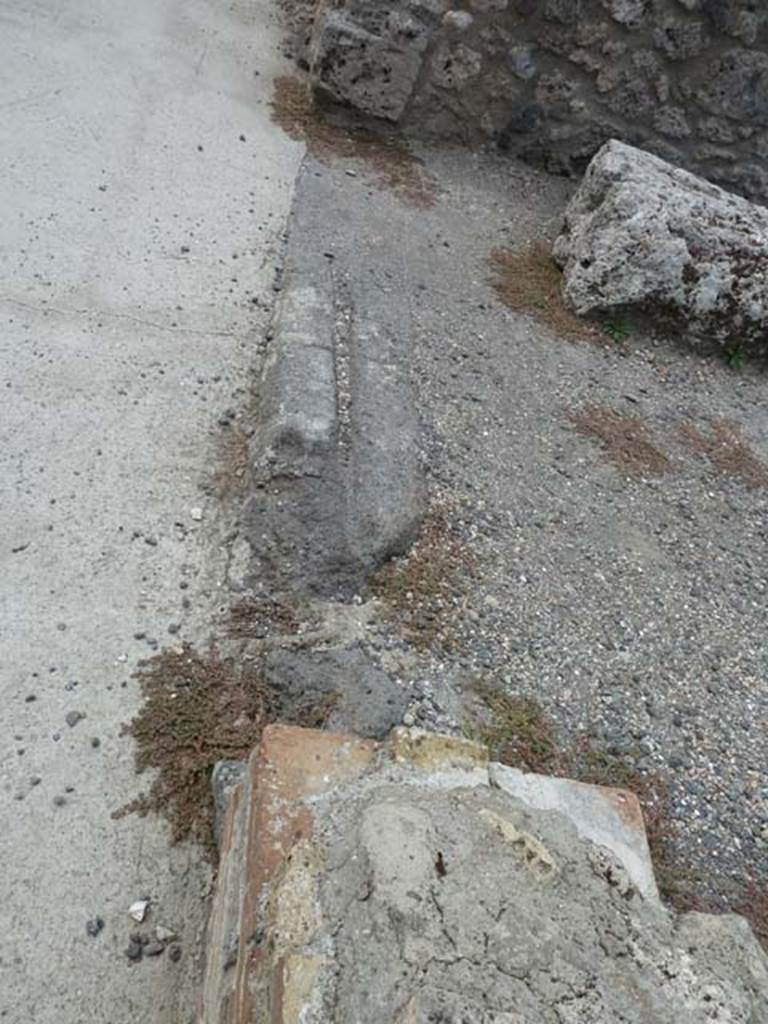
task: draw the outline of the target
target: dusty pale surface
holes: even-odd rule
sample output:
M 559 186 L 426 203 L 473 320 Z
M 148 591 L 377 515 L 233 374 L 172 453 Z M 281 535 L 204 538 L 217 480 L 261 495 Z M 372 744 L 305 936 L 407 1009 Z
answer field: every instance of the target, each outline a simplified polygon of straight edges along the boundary
M 138 704 L 132 669 L 153 647 L 180 638 L 204 639 L 223 573 L 212 500 L 201 491 L 213 461 L 218 420 L 243 392 L 255 332 L 262 332 L 270 299 L 273 267 L 301 148 L 270 123 L 267 107 L 281 38 L 269 3 L 143 0 L 127 5 L 88 0 L 57 4 L 12 0 L 0 14 L 2 271 L 0 506 L 4 510 L 0 571 L 2 757 L 0 761 L 0 907 L 0 1017 L 12 1024 L 187 1020 L 206 875 L 197 852 L 168 849 L 164 828 L 156 820 L 111 820 L 110 813 L 138 791 L 130 740 L 118 734 Z M 131 966 L 123 953 L 131 931 L 149 931 L 158 923 L 177 929 L 184 955 L 176 964 L 165 955 Z M 128 904 L 145 894 L 154 904 L 142 929 L 127 916 Z M 99 936 L 86 935 L 86 920 L 104 919 Z M 71 711 L 86 716 L 71 727 L 65 719 Z

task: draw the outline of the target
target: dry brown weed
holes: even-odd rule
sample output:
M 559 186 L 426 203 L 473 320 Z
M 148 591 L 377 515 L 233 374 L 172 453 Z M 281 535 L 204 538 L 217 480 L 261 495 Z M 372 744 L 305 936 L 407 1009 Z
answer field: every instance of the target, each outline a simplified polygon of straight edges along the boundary
M 136 744 L 136 768 L 139 773 L 149 770 L 154 772 L 148 791 L 112 814 L 117 818 L 133 811 L 143 816 L 153 811 L 165 817 L 170 826 L 172 843 L 190 839 L 201 844 L 213 861 L 216 855 L 213 833 L 213 803 L 210 784 L 212 768 L 218 760 L 245 760 L 259 741 L 264 726 L 277 719 L 278 698 L 254 667 L 239 669 L 221 658 L 215 645 L 206 654 L 199 654 L 187 643 L 182 648 L 167 650 L 142 663 L 136 673 L 145 703 L 123 732 L 133 737 Z M 334 701 L 330 697 L 326 703 L 303 707 L 293 723 L 311 728 L 323 725 Z
M 669 457 L 655 445 L 647 425 L 640 417 L 626 415 L 600 403 L 591 403 L 578 410 L 569 410 L 566 415 L 579 434 L 599 441 L 605 457 L 615 465 L 634 476 L 662 475 L 671 469 Z
M 549 246 L 543 241 L 537 241 L 521 250 L 495 249 L 488 259 L 494 273 L 492 284 L 499 298 L 506 306 L 514 311 L 531 315 L 557 334 L 571 341 L 586 341 L 606 347 L 611 343 L 608 336 L 595 325 L 581 319 L 564 305 L 561 296 L 561 271 L 552 257 Z
M 695 453 L 706 457 L 720 473 L 734 477 L 751 489 L 768 488 L 768 464 L 756 454 L 744 437 L 740 425 L 725 419 L 710 422 L 708 434 L 703 433 L 700 429 L 692 424 L 683 424 L 679 429 L 679 435 L 684 444 Z
M 283 76 L 276 79 L 272 104 L 272 118 L 291 138 L 305 142 L 308 149 L 318 159 L 328 162 L 335 158 L 359 161 L 371 172 L 379 187 L 391 189 L 404 201 L 413 206 L 426 207 L 433 205 L 436 197 L 436 183 L 402 141 L 377 134 L 368 129 L 348 128 L 332 123 L 317 108 L 308 86 L 303 80 L 293 76 Z

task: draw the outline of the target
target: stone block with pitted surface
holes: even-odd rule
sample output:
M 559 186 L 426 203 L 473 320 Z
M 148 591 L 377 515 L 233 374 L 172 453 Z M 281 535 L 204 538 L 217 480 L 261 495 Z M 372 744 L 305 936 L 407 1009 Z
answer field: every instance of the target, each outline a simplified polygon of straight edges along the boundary
M 437 1020 L 511 1024 L 600 1022 L 606 1024 L 695 1024 L 715 1019 L 745 1024 L 768 1018 L 768 961 L 741 917 L 672 916 L 658 901 L 640 811 L 632 794 L 528 775 L 488 763 L 486 750 L 464 740 L 401 728 L 381 743 L 325 732 L 272 725 L 266 731 L 231 802 L 222 843 L 222 860 L 208 938 L 208 959 L 199 1024 L 426 1024 Z

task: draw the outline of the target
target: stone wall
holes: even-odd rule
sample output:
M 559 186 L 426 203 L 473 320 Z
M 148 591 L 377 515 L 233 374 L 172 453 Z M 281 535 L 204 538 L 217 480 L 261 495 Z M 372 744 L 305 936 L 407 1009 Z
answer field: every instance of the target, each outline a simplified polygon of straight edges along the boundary
M 494 142 L 501 148 L 556 173 L 580 173 L 600 146 L 611 137 L 627 141 L 757 201 L 768 201 L 768 2 L 764 0 L 455 0 L 320 0 L 309 40 L 307 58 L 318 92 L 422 136 Z

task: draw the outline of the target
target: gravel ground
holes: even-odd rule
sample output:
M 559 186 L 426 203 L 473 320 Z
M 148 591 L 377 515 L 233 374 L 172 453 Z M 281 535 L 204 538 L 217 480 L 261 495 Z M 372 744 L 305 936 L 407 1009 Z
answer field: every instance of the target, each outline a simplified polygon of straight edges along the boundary
M 361 641 L 374 659 L 410 690 L 415 700 L 407 716 L 431 725 L 459 727 L 464 698 L 476 680 L 493 681 L 512 693 L 534 697 L 558 726 L 564 745 L 587 735 L 643 772 L 658 772 L 669 780 L 680 858 L 703 875 L 713 893 L 741 886 L 746 875 L 764 878 L 768 862 L 768 788 L 765 721 L 768 698 L 766 503 L 768 428 L 764 376 L 758 367 L 734 368 L 692 355 L 632 324 L 612 324 L 613 335 L 629 333 L 604 345 L 565 341 L 535 319 L 504 307 L 493 288 L 489 256 L 498 247 L 519 251 L 530 242 L 554 236 L 572 185 L 495 157 L 445 151 L 421 154 L 437 184 L 435 205 L 418 211 L 373 185 L 360 161 L 310 162 L 303 173 L 316 181 L 317 201 L 344 206 L 345 218 L 306 242 L 332 254 L 337 281 L 346 278 L 363 297 L 367 289 L 383 290 L 409 308 L 413 333 L 413 371 L 418 384 L 432 497 L 453 539 L 442 546 L 436 534 L 426 562 L 442 549 L 443 611 L 430 622 L 431 642 L 417 643 L 406 624 L 419 619 L 418 608 L 402 614 L 403 602 L 419 603 L 418 587 L 400 599 L 400 626 L 385 617 L 368 627 Z

